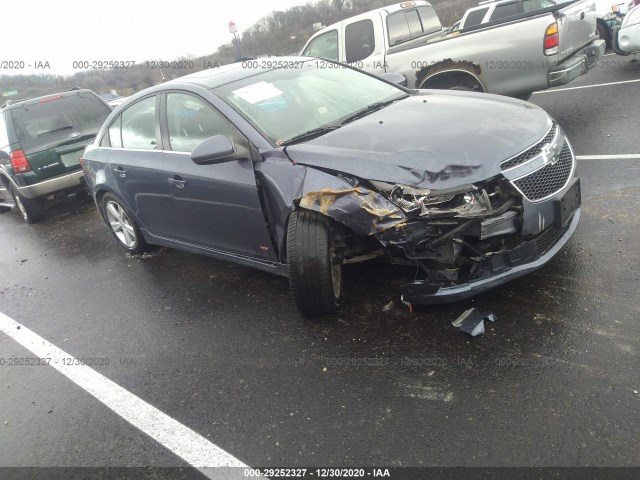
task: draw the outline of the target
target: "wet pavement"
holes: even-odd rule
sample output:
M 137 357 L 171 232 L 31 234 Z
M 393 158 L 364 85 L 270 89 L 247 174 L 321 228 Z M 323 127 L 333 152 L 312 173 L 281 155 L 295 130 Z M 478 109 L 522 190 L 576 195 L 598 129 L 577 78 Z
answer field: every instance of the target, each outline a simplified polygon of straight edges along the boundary
M 374 263 L 349 266 L 345 273 L 348 300 L 337 316 L 317 321 L 301 319 L 288 293 L 288 280 L 205 257 L 169 249 L 142 256 L 126 256 L 108 233 L 92 203 L 74 203 L 34 226 L 22 224 L 15 212 L 0 216 L 0 311 L 77 358 L 102 359 L 94 369 L 251 466 L 396 467 L 451 466 L 640 466 L 640 253 L 638 235 L 640 228 L 640 158 L 579 160 L 577 173 L 582 180 L 583 216 L 575 236 L 553 261 L 537 272 L 467 301 L 444 306 L 418 307 L 413 314 L 399 300 L 399 288 L 414 272 Z M 187 466 L 184 461 L 132 426 L 49 366 L 5 366 L 0 366 L 0 466 Z M 640 82 L 536 95 L 531 100 L 547 109 L 566 130 L 578 155 L 640 154 Z M 484 335 L 472 339 L 450 325 L 453 320 L 470 307 L 497 314 Z M 573 86 L 640 78 L 640 69 L 618 64 L 573 82 Z M 34 356 L 4 334 L 0 334 L 0 358 Z

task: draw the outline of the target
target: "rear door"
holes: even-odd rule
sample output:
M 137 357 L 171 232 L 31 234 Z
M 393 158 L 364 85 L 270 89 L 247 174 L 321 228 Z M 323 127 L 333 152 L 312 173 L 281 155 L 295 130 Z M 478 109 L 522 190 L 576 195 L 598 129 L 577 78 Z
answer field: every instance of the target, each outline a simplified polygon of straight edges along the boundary
M 583 0 L 568 5 L 557 12 L 558 20 L 557 19 L 559 34 L 559 61 L 562 61 L 593 41 L 596 35 L 596 14 L 594 0 Z
M 160 98 L 156 95 L 151 95 L 140 100 L 127 107 L 111 124 L 101 143 L 101 147 L 108 148 L 109 152 L 105 157 L 109 163 L 108 167 L 120 196 L 141 226 L 154 236 L 173 239 L 175 232 L 180 226 L 180 220 L 169 190 L 160 139 L 158 104 Z
M 80 169 L 79 161 L 84 148 L 93 141 L 104 121 L 111 112 L 109 107 L 91 92 L 74 92 L 45 97 L 9 110 L 17 140 L 39 181 Z

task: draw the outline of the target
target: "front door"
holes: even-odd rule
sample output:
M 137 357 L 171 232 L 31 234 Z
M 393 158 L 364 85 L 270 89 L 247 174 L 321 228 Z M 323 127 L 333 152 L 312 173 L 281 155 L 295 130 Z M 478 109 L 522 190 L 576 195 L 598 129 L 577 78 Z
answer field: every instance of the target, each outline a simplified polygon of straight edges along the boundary
M 191 160 L 190 153 L 204 139 L 220 134 L 227 136 L 237 144 L 249 143 L 221 113 L 205 100 L 189 93 L 171 92 L 166 95 L 166 112 L 167 128 L 170 151 L 165 153 L 165 171 L 170 190 L 182 222 L 177 239 L 201 247 L 270 260 L 278 260 L 268 232 L 257 188 L 253 165 L 250 159 L 230 161 L 222 164 L 198 165 Z

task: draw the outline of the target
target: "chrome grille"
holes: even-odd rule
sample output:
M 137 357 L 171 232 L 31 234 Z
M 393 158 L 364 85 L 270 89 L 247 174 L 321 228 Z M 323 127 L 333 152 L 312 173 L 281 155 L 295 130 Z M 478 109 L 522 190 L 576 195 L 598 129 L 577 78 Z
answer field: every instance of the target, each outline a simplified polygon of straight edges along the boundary
M 553 122 L 552 126 L 546 136 L 535 145 L 524 152 L 502 163 L 500 168 L 504 171 L 522 164 L 540 154 L 544 145 L 552 141 L 557 133 L 558 127 L 557 123 Z
M 572 151 L 566 140 L 564 146 L 558 156 L 558 160 L 555 164 L 549 163 L 535 172 L 515 180 L 514 179 L 513 183 L 519 191 L 531 201 L 537 201 L 548 197 L 554 194 L 563 188 L 568 182 L 572 174 L 574 161 Z

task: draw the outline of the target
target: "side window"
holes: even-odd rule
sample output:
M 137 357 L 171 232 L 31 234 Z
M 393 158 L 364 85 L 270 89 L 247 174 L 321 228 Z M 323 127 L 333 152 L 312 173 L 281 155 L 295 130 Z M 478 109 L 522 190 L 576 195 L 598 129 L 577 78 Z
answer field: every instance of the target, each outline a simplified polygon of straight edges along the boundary
M 337 30 L 333 30 L 315 38 L 307 47 L 303 53 L 303 56 L 308 56 L 338 61 L 339 57 L 338 54 L 338 34 Z
M 375 43 L 373 22 L 368 19 L 347 25 L 345 32 L 346 63 L 350 63 L 355 62 L 369 57 L 375 51 Z
M 139 101 L 126 109 L 121 115 L 121 135 L 122 147 L 128 149 L 137 149 L 152 150 L 157 148 L 157 142 L 155 130 L 156 96 L 152 96 L 143 100 Z M 116 130 L 114 130 L 114 138 L 117 143 Z
M 489 8 L 483 8 L 485 9 L 480 9 L 470 12 L 467 17 L 464 23 L 464 28 L 474 27 L 481 24 L 483 19 L 487 12 Z
M 513 16 L 520 14 L 522 11 L 520 3 L 515 2 L 497 6 L 494 11 L 492 15 L 490 20 L 494 21 Z
M 119 115 L 113 122 L 109 127 L 107 131 L 104 135 L 101 142 L 101 146 L 105 147 L 122 148 L 121 129 L 121 116 Z
M 235 128 L 226 118 L 204 100 L 189 94 L 177 93 L 168 93 L 167 98 L 167 117 L 170 146 L 173 151 L 184 152 L 191 152 L 202 141 L 212 136 L 221 134 L 233 139 Z

